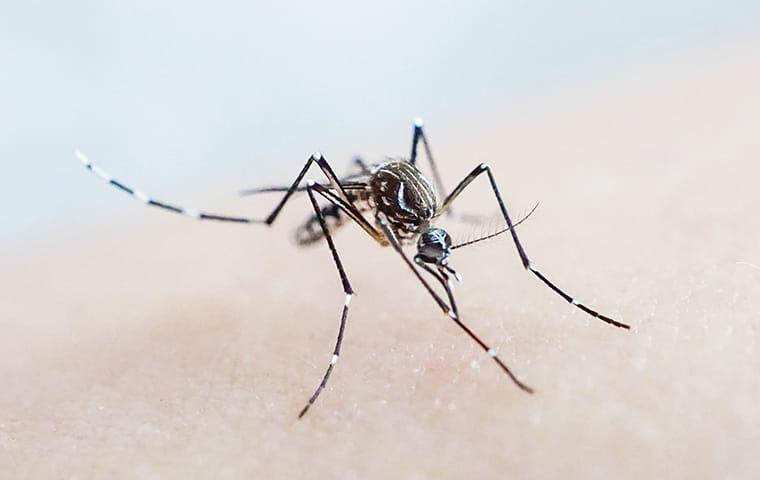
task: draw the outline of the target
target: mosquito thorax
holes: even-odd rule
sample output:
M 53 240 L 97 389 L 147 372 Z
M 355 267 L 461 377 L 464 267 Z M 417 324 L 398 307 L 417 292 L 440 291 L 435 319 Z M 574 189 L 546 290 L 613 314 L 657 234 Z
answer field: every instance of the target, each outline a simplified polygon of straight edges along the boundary
M 452 243 L 450 235 L 444 230 L 440 228 L 429 228 L 420 235 L 417 244 L 418 251 L 417 256 L 426 263 L 433 263 L 439 265 L 446 265 L 448 257 L 451 251 Z
M 429 228 L 430 223 L 436 215 L 438 207 L 437 195 L 432 185 L 422 173 L 413 165 L 406 161 L 391 161 L 378 166 L 373 172 L 369 181 L 369 188 L 373 204 L 378 214 L 382 214 L 393 229 L 395 234 L 405 243 Z

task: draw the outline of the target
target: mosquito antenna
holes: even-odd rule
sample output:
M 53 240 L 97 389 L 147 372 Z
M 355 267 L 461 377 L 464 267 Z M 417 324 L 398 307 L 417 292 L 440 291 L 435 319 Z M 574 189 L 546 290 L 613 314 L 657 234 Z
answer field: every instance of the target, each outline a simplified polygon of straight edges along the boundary
M 452 250 L 455 249 L 473 244 L 482 241 L 490 239 L 507 232 L 513 229 L 522 223 L 530 217 L 535 211 L 539 207 L 540 201 L 530 210 L 530 212 L 510 227 L 504 228 L 494 233 L 458 244 L 451 247 Z

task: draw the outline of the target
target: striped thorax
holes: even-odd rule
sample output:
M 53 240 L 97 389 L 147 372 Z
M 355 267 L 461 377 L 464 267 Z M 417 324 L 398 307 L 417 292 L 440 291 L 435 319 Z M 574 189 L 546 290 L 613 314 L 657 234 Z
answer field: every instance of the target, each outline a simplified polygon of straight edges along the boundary
M 405 161 L 398 161 L 379 165 L 372 173 L 369 183 L 371 198 L 378 214 L 382 213 L 388 221 L 391 227 L 401 240 L 409 241 L 414 239 L 418 234 L 426 230 L 437 214 L 438 200 L 436 192 L 432 185 L 414 165 Z

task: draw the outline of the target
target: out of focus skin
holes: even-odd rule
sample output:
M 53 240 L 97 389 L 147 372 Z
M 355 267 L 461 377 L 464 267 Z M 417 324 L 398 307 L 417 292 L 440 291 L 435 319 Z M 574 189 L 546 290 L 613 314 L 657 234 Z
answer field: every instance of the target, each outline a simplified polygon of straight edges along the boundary
M 450 261 L 466 281 L 455 290 L 464 321 L 498 349 L 504 361 L 537 392 L 531 396 L 517 389 L 482 352 L 441 313 L 391 249 L 378 247 L 357 228 L 347 226 L 335 239 L 356 291 L 342 354 L 328 388 L 303 421 L 295 418 L 330 360 L 344 294 L 325 246 L 302 250 L 284 241 L 309 209 L 305 198 L 296 198 L 273 228 L 198 223 L 159 211 L 144 210 L 144 224 L 116 224 L 2 260 L 0 363 L 0 463 L 4 478 L 515 478 L 751 478 L 760 472 L 756 451 L 760 443 L 758 321 L 760 290 L 760 219 L 758 215 L 760 62 L 755 54 L 709 57 L 666 74 L 637 78 L 531 112 L 489 111 L 468 134 L 427 130 L 449 186 L 483 160 L 490 164 L 515 218 L 541 200 L 538 211 L 518 229 L 528 254 L 543 271 L 580 300 L 634 327 L 630 332 L 610 327 L 573 309 L 523 269 L 508 236 L 456 251 Z M 483 179 L 461 200 L 464 211 L 492 214 L 498 209 Z M 455 241 L 473 234 L 472 226 L 448 224 Z M 92 195 L 120 195 L 93 179 Z M 263 213 L 275 197 L 249 204 Z M 293 175 L 301 165 L 293 158 Z

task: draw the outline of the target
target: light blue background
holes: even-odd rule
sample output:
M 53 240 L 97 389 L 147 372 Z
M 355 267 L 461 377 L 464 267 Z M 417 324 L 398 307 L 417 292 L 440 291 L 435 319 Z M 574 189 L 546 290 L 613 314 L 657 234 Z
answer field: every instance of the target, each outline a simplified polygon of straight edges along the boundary
M 61 234 L 113 216 L 119 218 L 145 213 L 124 197 L 106 190 L 82 170 L 70 153 L 77 146 L 113 174 L 160 197 L 192 201 L 216 190 L 214 184 L 249 186 L 262 182 L 250 175 L 253 166 L 295 173 L 310 151 L 321 150 L 339 162 L 365 148 L 390 154 L 406 153 L 411 120 L 420 115 L 444 129 L 455 130 L 464 118 L 495 104 L 503 108 L 567 90 L 682 57 L 729 39 L 754 34 L 760 22 L 760 1 L 511 1 L 255 2 L 246 1 L 206 2 L 139 0 L 109 2 L 77 0 L 49 1 L 3 2 L 0 17 L 0 171 L 3 220 L 0 224 L 0 247 L 8 251 L 27 245 L 43 245 Z

